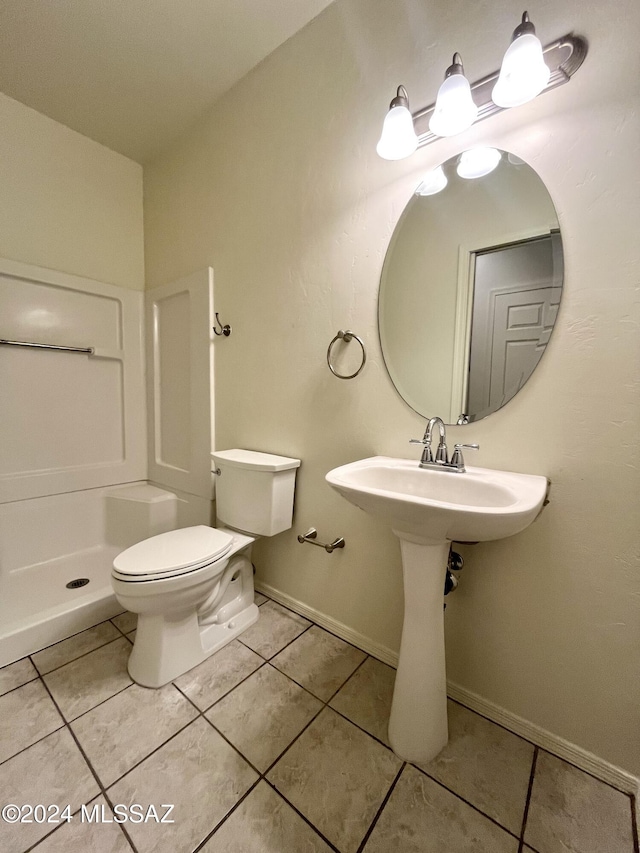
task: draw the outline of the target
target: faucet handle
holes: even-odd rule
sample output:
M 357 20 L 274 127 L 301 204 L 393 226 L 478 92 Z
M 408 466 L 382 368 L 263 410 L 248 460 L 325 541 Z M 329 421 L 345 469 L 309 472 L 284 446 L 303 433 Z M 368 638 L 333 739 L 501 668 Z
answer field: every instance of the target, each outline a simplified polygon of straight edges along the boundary
M 475 449 L 479 449 L 479 444 L 476 443 L 472 444 L 454 444 L 454 452 L 451 458 L 450 464 L 458 469 L 459 471 L 464 472 L 465 468 L 464 459 L 461 451 L 462 448 Z
M 425 438 L 421 439 L 410 439 L 409 443 L 423 445 L 423 450 L 420 462 L 420 464 L 432 463 L 434 461 L 432 452 L 431 447 L 431 441 Z

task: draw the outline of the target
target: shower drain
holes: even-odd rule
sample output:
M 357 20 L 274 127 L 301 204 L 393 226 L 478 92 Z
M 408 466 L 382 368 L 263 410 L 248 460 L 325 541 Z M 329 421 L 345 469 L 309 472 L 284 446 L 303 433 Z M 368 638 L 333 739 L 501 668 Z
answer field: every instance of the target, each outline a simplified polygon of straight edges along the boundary
M 78 578 L 71 581 L 66 584 L 66 588 L 71 589 L 76 589 L 85 586 L 91 581 L 87 578 Z

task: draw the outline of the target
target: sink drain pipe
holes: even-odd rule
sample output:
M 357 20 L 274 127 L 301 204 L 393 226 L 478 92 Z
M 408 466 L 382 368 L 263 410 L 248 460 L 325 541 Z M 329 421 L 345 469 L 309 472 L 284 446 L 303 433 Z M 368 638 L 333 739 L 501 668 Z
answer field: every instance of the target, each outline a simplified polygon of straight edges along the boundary
M 450 549 L 444 587 L 444 597 L 456 590 L 460 580 L 453 574 L 452 570 L 459 571 L 463 568 L 464 560 L 460 554 Z M 446 609 L 446 602 L 444 606 Z

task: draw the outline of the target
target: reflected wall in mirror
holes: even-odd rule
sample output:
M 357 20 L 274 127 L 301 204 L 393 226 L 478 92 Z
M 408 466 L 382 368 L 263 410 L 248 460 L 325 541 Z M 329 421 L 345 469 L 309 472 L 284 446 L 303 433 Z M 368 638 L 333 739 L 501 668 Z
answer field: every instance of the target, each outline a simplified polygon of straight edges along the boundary
M 544 184 L 532 167 L 505 151 L 495 153 L 493 171 L 476 178 L 461 178 L 459 172 L 470 168 L 464 154 L 452 158 L 424 179 L 407 205 L 392 236 L 383 267 L 379 293 L 379 333 L 385 364 L 397 391 L 414 410 L 425 417 L 438 415 L 450 424 L 477 421 L 505 405 L 527 381 L 543 355 L 555 323 L 563 285 L 563 254 L 557 214 Z

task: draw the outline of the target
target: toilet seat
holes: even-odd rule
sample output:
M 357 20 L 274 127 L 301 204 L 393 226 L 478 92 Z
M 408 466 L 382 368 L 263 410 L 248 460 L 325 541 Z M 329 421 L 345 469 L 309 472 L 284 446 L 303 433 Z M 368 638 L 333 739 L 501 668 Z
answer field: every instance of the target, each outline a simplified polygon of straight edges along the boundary
M 184 528 L 157 535 L 134 545 L 119 554 L 114 561 L 112 574 L 114 578 L 127 582 L 144 582 L 177 577 L 198 571 L 224 558 L 232 548 L 234 540 L 230 534 L 221 530 L 202 525 Z

